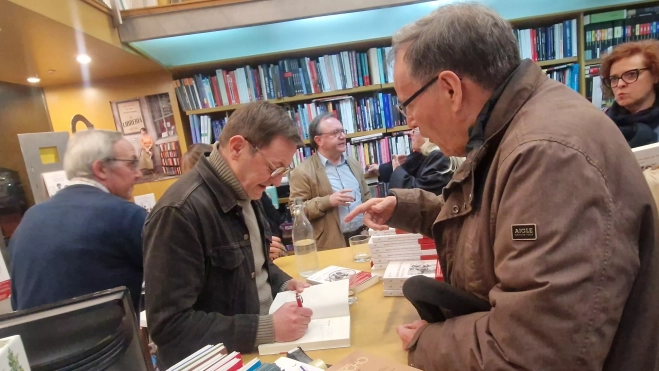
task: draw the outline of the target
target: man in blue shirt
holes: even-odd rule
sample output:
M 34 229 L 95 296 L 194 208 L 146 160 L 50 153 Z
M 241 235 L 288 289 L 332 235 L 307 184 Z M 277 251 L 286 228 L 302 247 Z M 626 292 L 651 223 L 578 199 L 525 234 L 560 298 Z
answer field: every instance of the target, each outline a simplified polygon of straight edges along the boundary
M 320 250 L 344 247 L 348 245 L 348 238 L 361 233 L 364 229 L 361 217 L 357 217 L 347 224 L 343 219 L 353 210 L 363 202 L 371 198 L 371 194 L 364 177 L 364 173 L 358 162 L 354 159 L 345 155 L 346 147 L 346 135 L 341 122 L 331 114 L 323 114 L 315 117 L 309 125 L 309 132 L 312 147 L 317 152 L 298 166 L 290 175 L 290 199 L 292 203 L 296 197 L 301 197 L 304 201 L 305 212 L 313 226 L 317 245 Z
M 64 168 L 71 184 L 48 200 L 32 207 L 27 211 L 9 243 L 12 293 L 11 298 L 14 310 L 21 310 L 121 286 L 128 287 L 137 313 L 139 307 L 143 274 L 142 243 L 141 235 L 147 211 L 130 201 L 134 184 L 141 176 L 134 148 L 119 132 L 88 130 L 74 134 L 69 140 L 64 160 Z

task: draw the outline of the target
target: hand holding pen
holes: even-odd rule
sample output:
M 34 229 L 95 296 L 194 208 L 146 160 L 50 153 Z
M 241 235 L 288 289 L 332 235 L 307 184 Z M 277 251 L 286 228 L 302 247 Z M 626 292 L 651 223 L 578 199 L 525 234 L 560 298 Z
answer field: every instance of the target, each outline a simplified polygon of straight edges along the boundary
M 275 334 L 275 341 L 280 342 L 293 341 L 298 339 L 306 333 L 313 313 L 311 309 L 302 306 L 303 300 L 301 294 L 296 292 L 296 302 L 288 302 L 283 305 L 273 314 L 273 318 Z

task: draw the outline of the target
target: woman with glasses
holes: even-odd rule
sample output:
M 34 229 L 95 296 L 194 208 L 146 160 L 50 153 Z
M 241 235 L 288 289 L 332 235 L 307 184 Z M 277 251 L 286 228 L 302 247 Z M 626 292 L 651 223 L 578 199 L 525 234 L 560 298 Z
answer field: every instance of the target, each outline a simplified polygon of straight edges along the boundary
M 659 105 L 656 99 L 659 80 L 659 40 L 646 40 L 645 41 L 625 43 L 617 46 L 610 55 L 606 56 L 602 63 L 600 74 L 602 79 L 604 94 L 615 97 L 615 103 L 605 112 L 617 125 L 627 141 L 632 148 L 657 142 L 659 121 Z
M 424 138 L 419 132 L 417 127 L 410 132 L 412 144 L 412 153 L 408 156 L 393 156 L 392 161 L 381 165 L 375 164 L 369 165 L 368 174 L 378 174 L 380 182 L 389 182 L 389 188 L 402 188 L 406 189 L 417 188 L 439 195 L 451 179 L 454 172 L 461 163 L 463 158 L 445 156 L 440 150 L 438 146 L 430 142 L 428 138 Z

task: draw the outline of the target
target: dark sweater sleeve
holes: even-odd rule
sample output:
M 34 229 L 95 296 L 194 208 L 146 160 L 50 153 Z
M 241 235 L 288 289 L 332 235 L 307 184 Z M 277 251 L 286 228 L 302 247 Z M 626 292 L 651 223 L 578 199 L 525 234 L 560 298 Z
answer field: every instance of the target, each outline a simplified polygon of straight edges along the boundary
M 437 195 L 441 194 L 442 190 L 451 179 L 454 172 L 448 171 L 450 164 L 450 159 L 442 154 L 440 151 L 432 151 L 423 161 L 414 174 L 409 174 L 401 165 L 393 171 L 389 185 L 390 189 L 398 188 L 399 189 L 408 189 L 419 188 Z
M 171 207 L 163 207 L 149 216 L 144 231 L 144 244 L 147 318 L 151 335 L 157 345 L 166 345 L 168 349 L 178 349 L 181 355 L 190 354 L 208 344 L 223 343 L 229 349 L 247 353 L 253 351 L 260 317 L 256 314 L 223 315 L 217 312 L 205 312 L 193 309 L 204 287 L 206 274 L 204 251 L 200 238 L 191 221 L 178 209 Z M 165 233 L 175 229 L 178 233 Z
M 281 216 L 278 210 L 273 206 L 272 201 L 268 195 L 264 193 L 261 198 L 261 202 L 264 212 L 265 217 L 269 225 L 272 235 L 281 238 L 281 232 L 279 227 L 280 221 Z
M 125 252 L 131 265 L 142 270 L 143 266 L 142 237 L 142 233 L 147 213 L 143 208 L 132 203 L 127 202 L 123 208 L 121 213 L 118 217 L 124 224 L 121 230 L 126 231 L 127 243 L 123 246 L 126 250 Z
M 391 161 L 386 163 L 380 164 L 378 169 L 379 173 L 378 181 L 382 182 L 386 182 L 384 183 L 390 182 L 390 177 L 391 179 L 393 168 L 392 170 L 392 165 Z

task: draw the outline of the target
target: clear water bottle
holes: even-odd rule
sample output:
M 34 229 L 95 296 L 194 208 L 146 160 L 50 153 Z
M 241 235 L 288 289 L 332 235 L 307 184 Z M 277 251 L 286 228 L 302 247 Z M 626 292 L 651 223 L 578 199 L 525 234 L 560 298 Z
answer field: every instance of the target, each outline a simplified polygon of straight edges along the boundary
M 302 198 L 297 197 L 295 200 L 292 212 L 293 212 L 294 220 L 292 232 L 292 236 L 296 260 L 297 268 L 300 276 L 304 277 L 308 277 L 319 270 L 319 262 L 317 249 L 312 226 L 304 212 Z

